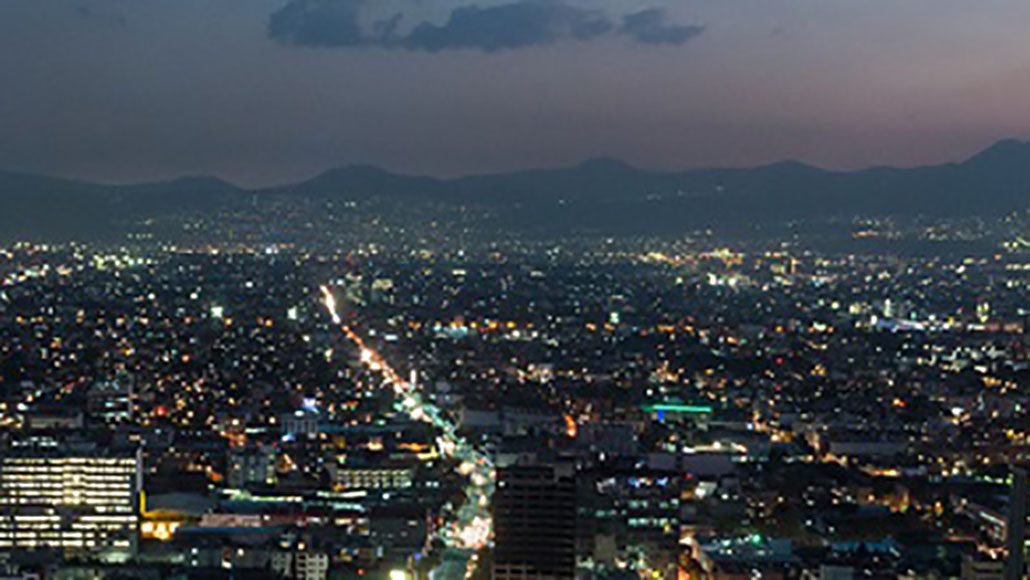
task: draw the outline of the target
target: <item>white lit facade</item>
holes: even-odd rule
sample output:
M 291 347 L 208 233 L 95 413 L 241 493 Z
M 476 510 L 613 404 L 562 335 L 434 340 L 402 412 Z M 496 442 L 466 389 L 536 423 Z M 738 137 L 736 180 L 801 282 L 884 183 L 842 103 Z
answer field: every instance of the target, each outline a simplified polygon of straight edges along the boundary
M 411 468 L 403 467 L 371 467 L 367 468 L 347 467 L 337 467 L 335 475 L 335 481 L 338 486 L 349 489 L 403 489 L 413 487 L 413 473 Z
M 141 484 L 141 464 L 139 456 L 80 456 L 31 454 L 0 457 L 0 552 L 20 550 L 57 549 L 73 552 L 90 552 L 115 558 L 135 553 L 138 535 L 138 501 Z

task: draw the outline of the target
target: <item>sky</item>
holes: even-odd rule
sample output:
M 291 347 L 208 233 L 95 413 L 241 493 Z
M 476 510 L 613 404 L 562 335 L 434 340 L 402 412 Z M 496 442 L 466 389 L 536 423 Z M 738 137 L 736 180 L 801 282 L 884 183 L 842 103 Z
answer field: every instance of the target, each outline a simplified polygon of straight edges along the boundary
M 302 180 L 329 168 L 364 162 L 401 172 L 446 176 L 573 164 L 594 156 L 618 157 L 641 167 L 661 169 L 754 165 L 792 158 L 835 169 L 959 161 L 1001 138 L 1030 138 L 1030 1 L 1011 0 L 0 0 L 0 168 L 121 183 L 210 173 L 252 187 Z

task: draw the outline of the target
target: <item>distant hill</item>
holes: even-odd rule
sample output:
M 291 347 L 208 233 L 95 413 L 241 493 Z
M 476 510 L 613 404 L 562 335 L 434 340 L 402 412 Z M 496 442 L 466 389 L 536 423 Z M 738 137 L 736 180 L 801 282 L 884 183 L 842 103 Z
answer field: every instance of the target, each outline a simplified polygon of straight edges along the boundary
M 652 171 L 636 168 L 616 159 L 592 159 L 572 167 L 480 175 L 446 179 L 398 174 L 364 164 L 329 170 L 311 179 L 291 185 L 249 192 L 213 177 L 194 177 L 159 183 L 113 186 L 0 171 L 0 233 L 49 235 L 55 232 L 73 236 L 98 231 L 113 221 L 182 213 L 209 212 L 243 203 L 253 197 L 298 197 L 357 200 L 375 198 L 402 203 L 475 204 L 504 209 L 505 223 L 512 228 L 579 229 L 619 232 L 673 231 L 702 224 L 760 223 L 831 216 L 872 215 L 998 215 L 1030 206 L 1030 143 L 1006 139 L 962 162 L 911 168 L 874 168 L 857 171 L 829 171 L 792 161 L 745 169 L 710 169 L 683 171 Z
M 593 159 L 569 168 L 532 170 L 444 179 L 406 176 L 367 166 L 353 166 L 327 171 L 316 178 L 280 189 L 297 193 L 356 198 L 379 196 L 507 205 L 551 204 L 560 201 L 594 203 L 629 203 L 673 199 L 690 200 L 706 210 L 745 216 L 753 209 L 758 220 L 770 209 L 776 214 L 816 215 L 828 212 L 962 214 L 972 211 L 994 213 L 1030 205 L 1030 143 L 1006 139 L 963 162 L 912 168 L 876 168 L 848 172 L 823 170 L 793 160 L 749 169 L 710 169 L 670 172 L 641 170 L 614 159 Z
M 94 238 L 117 233 L 112 225 L 129 220 L 180 213 L 209 211 L 242 201 L 242 189 L 213 177 L 182 178 L 166 182 L 113 186 L 20 173 L 0 171 L 0 238 L 67 239 Z

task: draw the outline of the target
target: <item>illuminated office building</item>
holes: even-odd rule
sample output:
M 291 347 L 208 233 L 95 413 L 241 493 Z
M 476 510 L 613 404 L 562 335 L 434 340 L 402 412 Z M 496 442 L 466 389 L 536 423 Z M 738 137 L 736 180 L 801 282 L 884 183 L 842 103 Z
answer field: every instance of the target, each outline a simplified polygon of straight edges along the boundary
M 0 552 L 52 549 L 75 553 L 87 553 L 111 560 L 125 558 L 135 553 L 138 534 L 138 501 L 141 484 L 141 462 L 138 455 L 85 455 L 35 451 L 10 453 L 0 458 Z

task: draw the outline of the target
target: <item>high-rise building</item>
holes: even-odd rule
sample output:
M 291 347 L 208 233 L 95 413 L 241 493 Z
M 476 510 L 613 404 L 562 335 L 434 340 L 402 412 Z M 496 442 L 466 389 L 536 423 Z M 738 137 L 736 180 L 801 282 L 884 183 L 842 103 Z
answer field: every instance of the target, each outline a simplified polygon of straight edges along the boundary
M 517 465 L 498 470 L 496 491 L 494 498 L 494 521 L 495 541 L 493 577 L 497 580 L 543 580 L 570 579 L 575 577 L 575 546 L 576 524 L 575 483 L 571 470 L 542 465 L 526 466 Z
M 1005 580 L 1020 580 L 1024 577 L 1025 565 L 1025 534 L 1027 510 L 1028 477 L 1026 470 L 1017 467 L 1012 474 L 1012 481 L 1006 525 L 1006 545 L 1008 554 L 1005 566 Z
M 311 439 L 316 438 L 319 432 L 320 415 L 317 409 L 307 408 L 303 408 L 290 413 L 283 414 L 280 419 L 281 428 L 284 435 L 291 438 L 300 438 L 305 437 Z
M 276 481 L 276 450 L 273 446 L 248 445 L 243 447 L 237 447 L 230 450 L 228 460 L 228 485 L 233 488 L 244 488 L 251 484 L 266 485 L 274 485 Z
M 279 551 L 274 553 L 271 558 L 271 569 L 283 578 L 301 580 L 324 580 L 327 576 L 329 565 L 329 559 L 327 554 L 323 553 L 297 550 L 298 551 Z
M 134 396 L 131 380 L 126 377 L 120 377 L 116 380 L 96 382 L 89 390 L 87 394 L 87 411 L 92 419 L 104 423 L 120 423 L 130 420 L 133 414 Z
M 59 451 L 20 450 L 16 451 L 6 450 L 0 460 L 0 552 L 53 549 L 73 553 L 85 553 L 115 559 L 131 556 L 136 550 L 138 531 L 138 507 L 141 484 L 141 460 L 138 453 L 129 455 L 66 453 Z

